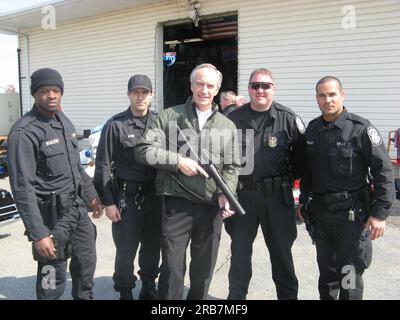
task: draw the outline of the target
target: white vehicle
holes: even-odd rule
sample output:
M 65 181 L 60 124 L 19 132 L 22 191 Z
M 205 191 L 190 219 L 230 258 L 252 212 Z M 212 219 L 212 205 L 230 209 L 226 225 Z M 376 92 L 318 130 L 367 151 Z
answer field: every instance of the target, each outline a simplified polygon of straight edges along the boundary
M 11 194 L 11 193 L 6 190 L 2 189 L 0 189 L 0 227 L 17 221 L 21 218 L 19 214 L 14 200 Z
M 81 163 L 88 166 L 85 169 L 86 172 L 93 180 L 94 176 L 96 153 L 100 138 L 101 132 L 102 131 L 99 131 L 92 134 L 88 137 L 90 146 L 90 149 L 82 150 L 80 153 Z

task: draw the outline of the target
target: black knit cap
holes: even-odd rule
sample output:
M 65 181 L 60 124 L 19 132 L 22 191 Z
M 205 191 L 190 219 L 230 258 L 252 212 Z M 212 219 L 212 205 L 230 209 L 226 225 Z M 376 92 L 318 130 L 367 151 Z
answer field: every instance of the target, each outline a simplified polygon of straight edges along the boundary
M 135 75 L 131 77 L 128 82 L 128 93 L 129 93 L 135 89 L 138 88 L 142 88 L 152 92 L 152 84 L 150 79 L 145 75 Z
M 56 86 L 60 88 L 62 95 L 64 90 L 64 85 L 61 74 L 57 71 L 53 69 L 48 68 L 44 68 L 42 69 L 36 70 L 31 76 L 31 94 L 34 95 L 34 94 L 40 87 L 45 86 Z

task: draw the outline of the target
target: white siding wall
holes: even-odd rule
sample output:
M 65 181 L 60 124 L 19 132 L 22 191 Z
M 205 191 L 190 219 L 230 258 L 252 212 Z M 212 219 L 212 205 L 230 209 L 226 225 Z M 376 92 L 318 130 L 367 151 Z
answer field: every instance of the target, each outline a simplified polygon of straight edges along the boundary
M 277 85 L 276 100 L 294 109 L 307 122 L 319 114 L 314 91 L 315 82 L 324 75 L 335 75 L 342 79 L 347 96 L 346 103 L 351 111 L 366 117 L 372 121 L 387 140 L 387 132 L 400 126 L 400 1 L 396 0 L 337 0 L 333 1 L 315 0 L 252 0 L 248 1 L 230 0 L 201 0 L 201 15 L 238 11 L 239 17 L 239 92 L 246 95 L 248 76 L 255 67 L 267 67 L 274 73 Z M 30 73 L 41 67 L 54 67 L 62 73 L 65 81 L 64 109 L 76 125 L 78 131 L 96 126 L 103 120 L 128 106 L 126 91 L 127 80 L 133 73 L 146 73 L 155 82 L 160 70 L 156 63 L 156 39 L 156 28 L 160 23 L 187 18 L 187 0 L 171 0 L 160 4 L 150 5 L 58 26 L 55 31 L 31 30 L 29 36 Z M 356 29 L 345 30 L 341 24 L 345 15 L 341 9 L 346 5 L 352 5 L 356 11 Z M 23 107 L 27 108 L 26 90 Z
M 339 77 L 342 81 L 347 95 L 345 103 L 351 111 L 367 118 L 381 131 L 386 143 L 388 131 L 400 128 L 400 1 L 395 0 L 369 1 L 364 0 L 344 1 L 325 1 L 319 0 L 297 1 L 260 1 L 251 1 L 254 5 L 243 7 L 240 11 L 240 48 L 239 52 L 240 90 L 245 92 L 249 75 L 254 68 L 265 66 L 271 69 L 275 76 L 277 84 L 276 100 L 295 109 L 307 123 L 319 113 L 315 98 L 315 84 L 322 76 L 331 75 Z M 356 29 L 346 31 L 342 26 L 342 19 L 346 16 L 342 11 L 343 5 L 352 5 L 356 13 Z

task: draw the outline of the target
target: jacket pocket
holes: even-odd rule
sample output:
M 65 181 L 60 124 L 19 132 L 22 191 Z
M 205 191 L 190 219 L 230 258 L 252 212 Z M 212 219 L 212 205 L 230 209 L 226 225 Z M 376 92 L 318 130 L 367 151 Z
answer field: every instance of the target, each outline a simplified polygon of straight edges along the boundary
M 122 139 L 121 142 L 122 144 L 124 149 L 132 148 L 135 147 L 138 141 L 138 139 L 134 138 L 125 138 L 127 139 Z
M 334 147 L 329 150 L 329 154 L 330 164 L 334 174 L 336 175 L 349 177 L 352 173 L 352 163 L 353 151 L 351 147 L 344 147 L 338 148 Z
M 46 174 L 52 176 L 60 175 L 64 173 L 68 170 L 66 157 L 64 156 L 65 152 L 65 148 L 63 144 L 52 144 L 54 145 L 47 146 L 43 149 L 43 153 L 45 158 Z
M 121 142 L 123 149 L 121 156 L 124 160 L 125 161 L 129 163 L 133 163 L 135 158 L 134 153 L 134 148 L 137 144 L 138 143 L 138 139 L 136 138 L 128 138 L 124 139 L 121 139 Z

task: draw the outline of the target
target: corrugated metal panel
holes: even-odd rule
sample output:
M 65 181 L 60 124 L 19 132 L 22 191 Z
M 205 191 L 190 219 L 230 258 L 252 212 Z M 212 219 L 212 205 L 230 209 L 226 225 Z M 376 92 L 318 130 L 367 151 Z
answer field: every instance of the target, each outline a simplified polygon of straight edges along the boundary
M 371 1 L 367 0 L 355 0 L 350 3 L 346 0 L 325 1 L 321 0 L 252 0 L 245 2 L 237 0 L 201 0 L 201 16 L 237 11 L 239 27 L 239 93 L 247 95 L 247 81 L 252 70 L 258 67 L 267 67 L 274 73 L 277 84 L 276 100 L 296 110 L 307 122 L 319 114 L 315 99 L 314 85 L 317 80 L 327 74 L 338 76 L 343 81 L 347 95 L 346 103 L 351 111 L 366 117 L 374 123 L 386 138 L 387 132 L 400 126 L 400 113 L 399 109 L 400 91 L 400 2 L 396 0 Z M 79 130 L 92 127 L 111 115 L 127 107 L 126 84 L 129 76 L 135 73 L 147 73 L 158 88 L 156 74 L 160 75 L 160 67 L 156 66 L 156 41 L 156 29 L 159 24 L 189 17 L 187 0 L 172 0 L 165 2 L 83 20 L 60 26 L 54 31 L 37 30 L 29 32 L 31 72 L 40 67 L 54 67 L 61 71 L 65 80 L 65 95 L 63 99 L 65 110 Z M 346 13 L 341 13 L 344 6 L 351 4 L 356 11 L 356 29 L 345 30 L 341 24 Z
M 307 123 L 313 118 L 319 115 L 319 110 L 315 100 L 315 83 L 324 75 L 335 75 L 343 81 L 346 94 L 346 103 L 351 111 L 367 118 L 379 129 L 386 142 L 388 132 L 400 126 L 400 2 L 391 0 L 373 1 L 320 1 L 316 0 L 298 1 L 252 1 L 252 5 L 243 6 L 239 12 L 239 67 L 240 71 L 239 88 L 242 93 L 247 92 L 248 77 L 253 69 L 262 66 L 269 68 L 273 72 L 277 85 L 276 100 L 295 109 Z M 351 4 L 355 10 L 356 29 L 345 30 L 341 22 L 347 13 L 342 13 L 343 6 Z
M 155 84 L 156 66 L 156 30 L 158 23 L 188 18 L 188 3 L 184 0 L 166 2 L 162 4 L 144 6 L 133 9 L 78 21 L 62 25 L 57 25 L 56 30 L 45 31 L 41 29 L 29 31 L 31 72 L 42 67 L 51 67 L 60 71 L 64 77 L 65 89 L 62 103 L 66 114 L 70 117 L 76 126 L 78 131 L 96 126 L 110 116 L 126 108 L 129 103 L 126 93 L 126 85 L 129 77 L 135 73 L 146 73 Z M 202 1 L 202 14 L 209 14 L 226 11 L 227 5 L 222 1 L 216 4 L 211 1 Z M 28 108 L 26 98 L 23 104 Z

